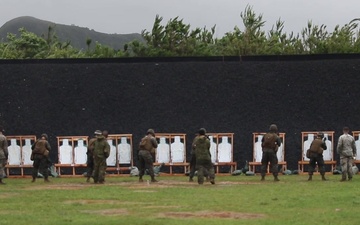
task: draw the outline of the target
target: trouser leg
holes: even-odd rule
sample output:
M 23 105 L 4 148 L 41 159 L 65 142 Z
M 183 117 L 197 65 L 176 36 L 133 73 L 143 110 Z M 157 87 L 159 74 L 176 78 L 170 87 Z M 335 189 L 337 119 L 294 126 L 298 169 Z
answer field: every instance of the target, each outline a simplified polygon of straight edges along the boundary
M 99 161 L 94 159 L 94 168 L 93 175 L 94 183 L 98 183 L 99 181 L 99 173 L 100 165 Z
M 195 156 L 192 156 L 190 163 L 190 169 L 189 178 L 192 179 L 194 177 L 196 169 L 196 160 Z
M 312 176 L 314 171 L 315 171 L 316 163 L 316 159 L 315 157 L 311 157 L 309 163 L 309 170 L 308 172 L 309 176 Z
M 103 159 L 99 164 L 99 171 L 98 180 L 101 184 L 102 183 L 105 181 L 106 167 L 107 169 L 106 159 Z
M 204 182 L 204 167 L 201 165 L 197 167 L 197 174 L 198 184 L 203 184 Z
M 33 162 L 32 176 L 33 180 L 34 182 L 38 174 L 40 163 L 40 159 L 38 159 L 35 155 L 35 158 Z
M 261 175 L 263 180 L 267 172 L 267 168 L 269 161 L 270 161 L 268 152 L 265 152 L 264 150 L 261 162 Z
M 45 180 L 48 180 L 48 169 L 47 158 L 43 157 L 40 161 L 39 171 L 41 171 L 42 175 L 43 175 Z
M 137 156 L 139 157 L 139 166 L 138 164 L 139 168 L 139 180 L 142 180 L 142 178 L 145 172 L 145 162 L 142 156 L 141 155 Z
M 346 158 L 342 158 L 340 159 L 342 174 L 342 180 L 346 180 L 346 177 L 348 173 L 348 164 L 347 166 L 348 162 L 348 159 Z
M 353 173 L 352 169 L 353 163 L 353 159 L 352 157 L 348 157 L 347 160 L 347 166 L 348 178 L 349 180 L 352 179 Z

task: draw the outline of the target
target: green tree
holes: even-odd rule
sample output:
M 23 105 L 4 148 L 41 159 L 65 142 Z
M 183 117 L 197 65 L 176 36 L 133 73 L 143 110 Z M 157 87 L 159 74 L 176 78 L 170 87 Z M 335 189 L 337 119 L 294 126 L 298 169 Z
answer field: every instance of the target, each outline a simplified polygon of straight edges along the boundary
M 163 18 L 157 15 L 154 22 L 153 27 L 151 32 L 144 30 L 141 33 L 146 43 L 144 44 L 138 41 L 134 41 L 129 44 L 133 56 L 196 56 L 213 55 L 214 43 L 215 45 L 214 38 L 215 26 L 208 30 L 204 27 L 203 29 L 197 28 L 193 30 L 190 29 L 190 25 L 185 23 L 177 17 L 170 19 L 165 26 L 161 25 Z

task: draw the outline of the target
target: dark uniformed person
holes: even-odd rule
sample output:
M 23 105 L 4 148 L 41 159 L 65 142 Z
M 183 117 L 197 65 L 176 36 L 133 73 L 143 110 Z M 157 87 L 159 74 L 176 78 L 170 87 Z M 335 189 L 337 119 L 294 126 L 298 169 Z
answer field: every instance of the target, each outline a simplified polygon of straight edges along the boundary
M 102 131 L 102 134 L 107 140 L 109 133 L 107 130 L 103 130 L 105 131 Z
M 189 182 L 193 182 L 193 178 L 195 174 L 196 168 L 196 164 L 195 147 L 195 141 L 196 139 L 199 135 L 197 132 L 196 136 L 193 141 L 190 156 L 191 154 L 190 164 L 189 181 Z
M 37 176 L 39 171 L 44 177 L 44 181 L 49 183 L 48 176 L 48 165 L 49 159 L 48 159 L 51 148 L 49 143 L 47 134 L 42 134 L 40 139 L 39 139 L 33 144 L 31 148 L 32 150 L 33 165 L 32 176 L 32 182 L 35 182 Z
M 310 153 L 308 154 L 310 159 L 309 164 L 309 173 L 308 171 L 309 176 L 308 180 L 311 181 L 312 179 L 313 172 L 315 171 L 316 163 L 317 165 L 322 178 L 322 180 L 326 181 L 325 174 L 325 166 L 323 156 L 323 151 L 327 149 L 323 133 L 319 132 L 316 137 L 312 142 L 309 149 Z
M 158 145 L 158 144 L 155 138 L 155 134 L 153 129 L 148 129 L 146 136 L 143 137 L 140 142 L 139 147 L 138 157 L 139 159 L 139 182 L 143 182 L 143 176 L 145 173 L 145 169 L 147 169 L 151 178 L 151 182 L 157 182 L 157 181 L 154 176 L 153 161 L 152 153 L 153 154 L 155 154 L 156 149 Z
M 8 157 L 8 146 L 7 139 L 3 134 L 4 130 L 3 127 L 0 126 L 0 184 L 5 184 L 3 181 L 4 176 L 5 178 L 5 170 L 4 170 Z
M 96 135 L 100 135 L 99 131 L 98 130 L 94 132 L 95 137 L 91 138 L 89 141 L 87 149 L 87 180 L 85 181 L 90 182 L 90 178 L 93 176 L 94 166 L 94 157 L 93 159 L 94 144 L 97 138 L 96 139 Z
M 269 132 L 264 135 L 261 141 L 262 141 L 262 149 L 263 155 L 262 153 L 261 168 L 261 180 L 264 181 L 267 170 L 268 163 L 270 162 L 270 169 L 274 177 L 274 181 L 279 181 L 278 176 L 278 159 L 276 153 L 281 144 L 281 140 L 279 136 L 277 134 L 277 127 L 275 124 L 271 124 L 269 130 Z
M 93 175 L 94 183 L 98 183 L 103 184 L 105 181 L 105 175 L 107 166 L 106 161 L 110 154 L 110 146 L 100 130 L 96 130 L 98 131 L 95 131 L 96 136 L 96 140 L 94 142 L 93 158 L 94 160 L 94 170 Z
M 196 165 L 198 181 L 198 184 L 203 184 L 204 182 L 204 174 L 208 174 L 209 175 L 211 184 L 215 184 L 215 174 L 214 167 L 211 160 L 210 147 L 210 141 L 208 137 L 206 135 L 206 130 L 202 127 L 199 131 L 199 135 L 194 139 L 193 144 L 193 148 L 195 149 Z
M 190 154 L 191 156 L 190 163 L 189 167 L 190 166 L 189 178 L 189 182 L 193 182 L 194 181 L 193 178 L 195 176 L 196 168 L 196 164 L 195 147 L 195 141 L 197 136 L 198 138 L 199 134 L 198 132 L 196 135 L 196 136 L 193 141 L 192 146 L 191 152 Z M 204 176 L 206 177 L 206 181 L 209 181 L 209 177 L 206 171 L 205 170 Z

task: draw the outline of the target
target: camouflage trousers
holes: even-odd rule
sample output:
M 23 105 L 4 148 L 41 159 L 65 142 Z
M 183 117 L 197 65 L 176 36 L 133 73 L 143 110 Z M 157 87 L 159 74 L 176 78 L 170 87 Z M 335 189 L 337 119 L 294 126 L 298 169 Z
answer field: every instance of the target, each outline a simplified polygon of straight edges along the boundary
M 94 169 L 94 160 L 92 155 L 88 155 L 87 158 L 87 177 L 92 177 Z
M 340 162 L 342 173 L 342 179 L 346 179 L 346 174 L 350 180 L 351 179 L 353 175 L 352 170 L 353 162 L 353 158 L 351 157 L 342 157 L 340 158 Z
M 48 158 L 42 155 L 36 154 L 35 154 L 33 163 L 32 178 L 35 179 L 37 178 L 38 172 L 42 174 L 46 180 L 48 177 Z
M 196 169 L 196 159 L 195 155 L 191 155 L 190 166 L 190 168 L 189 177 L 192 178 L 194 177 Z
M 4 159 L 0 159 L 0 179 L 4 178 L 6 174 L 5 173 L 5 169 L 6 161 L 8 160 Z
M 276 153 L 272 150 L 264 150 L 263 153 L 261 163 L 261 175 L 264 176 L 266 175 L 268 165 L 270 162 L 270 171 L 272 172 L 273 176 L 277 176 L 278 174 L 278 159 Z
M 322 154 L 315 153 L 311 153 L 310 156 L 309 167 L 309 171 L 308 173 L 309 175 L 313 175 L 313 172 L 315 171 L 316 163 L 318 167 L 318 169 L 321 175 L 325 175 L 325 165 L 324 161 L 323 156 Z
M 153 158 L 150 152 L 146 150 L 140 150 L 138 155 L 139 161 L 139 178 L 141 179 L 145 173 L 145 169 L 148 169 L 149 175 L 152 177 L 150 178 L 154 178 L 153 160 Z
M 107 166 L 106 162 L 106 158 L 102 158 L 95 156 L 94 157 L 94 165 L 93 178 L 95 183 L 101 182 L 99 183 L 101 183 L 105 181 L 105 175 Z
M 204 183 L 204 177 L 207 176 L 205 177 L 209 176 L 210 180 L 214 180 L 215 178 L 215 170 L 210 158 L 208 161 L 204 162 L 202 160 L 198 160 L 196 161 L 197 177 L 199 185 Z

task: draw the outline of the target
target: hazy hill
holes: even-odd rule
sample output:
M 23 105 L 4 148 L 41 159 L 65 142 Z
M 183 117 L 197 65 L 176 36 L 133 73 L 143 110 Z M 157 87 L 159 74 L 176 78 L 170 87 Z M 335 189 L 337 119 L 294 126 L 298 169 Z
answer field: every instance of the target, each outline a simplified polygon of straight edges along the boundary
M 124 44 L 125 44 L 136 39 L 139 40 L 143 40 L 139 33 L 129 34 L 109 34 L 97 32 L 88 28 L 80 27 L 73 25 L 69 25 L 57 24 L 49 21 L 41 20 L 33 17 L 25 16 L 13 19 L 5 23 L 0 29 L 0 41 L 6 41 L 7 33 L 13 33 L 19 35 L 18 29 L 24 27 L 28 31 L 32 32 L 40 36 L 42 35 L 47 36 L 49 26 L 52 26 L 54 28 L 55 34 L 61 42 L 70 41 L 72 46 L 78 49 L 87 49 L 86 41 L 89 37 L 92 41 L 91 46 L 94 46 L 96 41 L 104 45 L 106 45 L 115 49 L 123 49 Z

